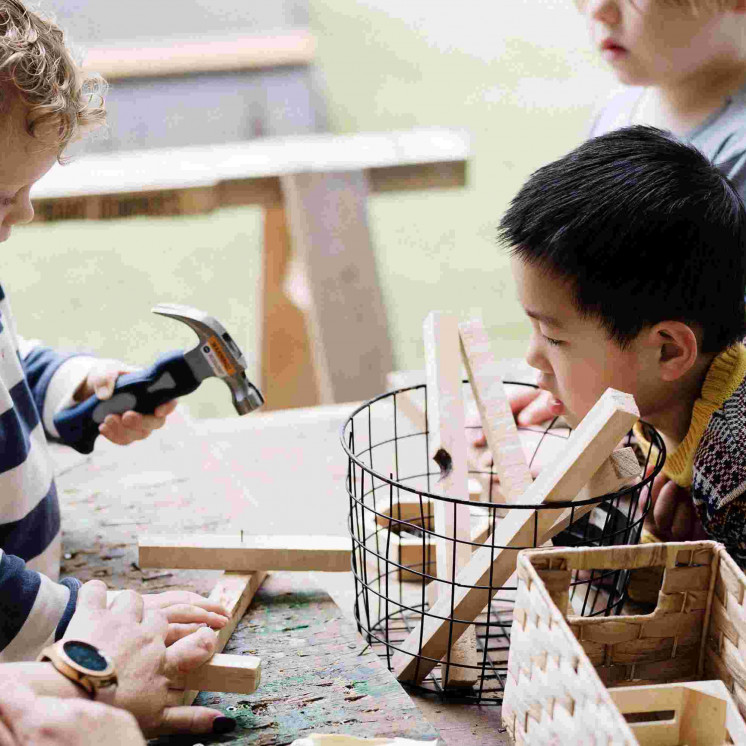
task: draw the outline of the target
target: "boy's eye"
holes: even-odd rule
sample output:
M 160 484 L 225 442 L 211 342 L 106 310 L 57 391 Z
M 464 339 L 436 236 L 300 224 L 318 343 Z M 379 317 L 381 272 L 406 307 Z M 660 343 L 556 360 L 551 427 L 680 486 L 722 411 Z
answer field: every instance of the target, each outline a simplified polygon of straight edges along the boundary
M 562 341 L 543 335 L 545 340 L 551 345 L 554 346 L 558 346 L 562 344 Z

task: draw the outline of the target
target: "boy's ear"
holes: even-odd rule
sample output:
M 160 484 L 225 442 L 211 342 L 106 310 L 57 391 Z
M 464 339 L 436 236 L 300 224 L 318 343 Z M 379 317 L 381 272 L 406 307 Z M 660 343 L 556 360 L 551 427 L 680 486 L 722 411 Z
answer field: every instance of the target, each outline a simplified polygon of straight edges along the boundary
M 682 322 L 674 321 L 666 321 L 656 324 L 650 331 L 650 342 L 656 351 L 658 372 L 661 380 L 669 382 L 676 381 L 688 372 L 696 363 L 699 353 L 699 342 L 695 331 L 688 325 Z

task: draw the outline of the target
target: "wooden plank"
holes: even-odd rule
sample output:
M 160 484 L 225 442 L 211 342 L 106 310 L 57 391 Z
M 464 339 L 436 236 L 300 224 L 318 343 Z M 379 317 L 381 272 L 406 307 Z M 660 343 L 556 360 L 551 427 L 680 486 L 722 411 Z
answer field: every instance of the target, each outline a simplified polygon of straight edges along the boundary
M 187 689 L 202 691 L 251 694 L 258 688 L 261 678 L 261 658 L 254 656 L 215 654 L 210 661 L 189 673 L 181 683 Z
M 426 318 L 423 326 L 427 384 L 429 456 L 440 467 L 441 477 L 432 488 L 433 493 L 466 502 L 469 498 L 464 410 L 459 355 L 459 331 L 457 317 L 432 311 Z M 465 543 L 471 541 L 471 527 L 469 507 L 467 503 L 451 503 L 436 499 L 433 506 L 435 531 L 437 581 L 430 582 L 429 594 L 448 605 L 456 587 L 450 582 L 469 561 L 472 547 Z M 476 640 L 475 630 L 472 626 L 450 649 L 446 662 L 441 665 L 442 680 L 446 686 L 472 686 L 478 678 Z
M 642 470 L 632 447 L 626 447 L 613 452 L 607 461 L 599 468 L 575 499 L 578 502 L 601 496 L 612 494 L 636 483 L 642 477 Z M 571 523 L 580 520 L 597 506 L 593 504 L 574 508 L 567 508 L 561 513 L 552 526 L 549 533 L 553 536 L 567 528 Z M 543 544 L 549 540 L 544 538 Z
M 209 595 L 209 600 L 221 603 L 229 613 L 229 622 L 217 634 L 216 654 L 221 653 L 250 604 L 257 591 L 268 574 L 262 571 L 247 573 L 241 573 L 225 572 L 218 581 Z M 182 704 L 191 705 L 200 691 L 196 690 L 185 690 L 183 695 Z
M 135 47 L 121 45 L 105 47 L 89 47 L 83 63 L 84 71 L 101 74 L 107 81 L 131 78 L 169 76 L 211 72 L 219 72 L 310 64 L 315 59 L 316 39 L 309 31 L 299 29 L 280 32 L 270 35 L 244 35 L 210 39 L 172 38 L 167 46 L 141 44 Z
M 302 310 L 287 291 L 287 279 L 291 257 L 291 251 L 284 207 L 280 204 L 264 207 L 264 242 L 262 283 L 262 317 L 264 321 L 261 336 L 261 386 L 268 408 L 281 409 L 302 407 L 319 403 L 319 394 L 315 377 L 309 374 L 313 365 L 307 321 Z
M 95 195 L 108 195 L 214 186 L 225 181 L 264 180 L 286 174 L 349 171 L 381 172 L 442 162 L 464 164 L 470 155 L 469 136 L 464 131 L 441 128 L 420 128 L 412 130 L 344 135 L 314 134 L 260 138 L 249 141 L 153 149 L 81 156 L 62 167 L 56 166 L 31 190 L 34 201 Z M 421 189 L 445 185 L 439 176 L 424 169 L 430 176 L 417 185 Z
M 639 414 L 632 396 L 608 389 L 572 434 L 563 453 L 553 465 L 542 472 L 524 495 L 524 502 L 538 505 L 557 501 L 574 500 L 638 418 Z M 512 510 L 500 523 L 495 531 L 494 543 L 508 550 L 485 546 L 474 553 L 469 563 L 456 577 L 458 586 L 453 603 L 453 620 L 473 621 L 485 607 L 491 595 L 489 587 L 496 589 L 503 586 L 515 569 L 516 551 L 509 547 L 532 546 L 539 537 L 539 544 L 551 538 L 556 515 L 554 511 Z M 444 654 L 450 634 L 456 640 L 469 625 L 451 621 L 451 604 L 440 600 L 421 624 L 414 628 L 391 663 L 398 678 L 405 681 L 422 680 L 432 669 L 434 661 L 416 657 L 418 653 L 431 659 L 439 659 Z
M 525 456 L 516 425 L 504 388 L 497 358 L 491 352 L 489 340 L 481 320 L 475 319 L 458 325 L 462 356 L 474 394 L 488 446 L 493 458 L 493 467 L 500 481 L 500 491 L 506 503 L 520 503 L 524 493 L 533 482 Z
M 368 184 L 363 171 L 286 174 L 281 178 L 292 244 L 301 261 L 310 297 L 307 313 L 311 350 L 320 402 L 326 403 L 364 399 L 380 394 L 384 390 L 386 372 L 392 368 L 393 356 L 380 284 L 368 228 L 367 208 Z
M 182 569 L 222 569 L 237 572 L 246 572 L 276 570 L 297 571 L 349 572 L 351 568 L 351 543 L 348 537 L 328 536 L 273 536 L 196 534 L 173 536 L 142 536 L 139 540 L 139 566 L 147 568 L 158 567 Z

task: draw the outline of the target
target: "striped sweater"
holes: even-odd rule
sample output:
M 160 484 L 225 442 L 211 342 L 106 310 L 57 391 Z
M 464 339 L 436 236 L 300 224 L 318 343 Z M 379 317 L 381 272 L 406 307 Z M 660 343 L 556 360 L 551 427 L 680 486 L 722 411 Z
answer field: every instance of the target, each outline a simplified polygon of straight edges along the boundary
M 679 446 L 667 456 L 663 473 L 679 486 L 690 490 L 693 502 L 701 522 L 709 538 L 723 543 L 742 569 L 746 569 L 746 347 L 741 343 L 720 353 L 712 362 L 705 378 L 699 398 L 695 402 L 688 432 Z M 647 444 L 639 427 L 635 425 L 635 435 L 641 443 Z M 656 540 L 651 535 L 643 541 Z
M 61 545 L 59 504 L 53 476 L 53 469 L 46 438 L 58 436 L 53 424 L 54 414 L 72 402 L 72 395 L 90 370 L 92 359 L 87 357 L 63 356 L 37 343 L 23 340 L 17 334 L 7 298 L 0 286 L 0 662 L 34 659 L 43 647 L 63 634 L 75 607 L 79 581 L 67 578 L 58 583 Z

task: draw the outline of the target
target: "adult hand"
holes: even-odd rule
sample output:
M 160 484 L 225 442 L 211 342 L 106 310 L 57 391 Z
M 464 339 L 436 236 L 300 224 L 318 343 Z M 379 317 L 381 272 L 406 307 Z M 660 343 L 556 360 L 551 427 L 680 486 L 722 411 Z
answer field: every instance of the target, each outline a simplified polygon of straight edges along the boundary
M 662 541 L 685 541 L 706 539 L 707 536 L 697 515 L 689 490 L 681 487 L 661 473 L 654 479 L 652 487 L 652 506 L 645 521 L 645 528 Z
M 176 408 L 177 401 L 173 400 L 158 406 L 152 415 L 145 415 L 132 411 L 128 411 L 121 414 L 108 414 L 98 431 L 111 442 L 121 445 L 127 445 L 135 441 L 146 439 L 154 430 L 162 428 L 167 418 Z M 75 402 L 83 401 L 95 393 L 100 400 L 107 400 L 112 396 L 116 381 L 120 375 L 132 372 L 137 369 L 116 360 L 102 359 L 95 364 L 84 381 L 75 393 Z
M 227 732 L 235 723 L 216 710 L 202 707 L 173 706 L 182 693 L 170 691 L 171 684 L 178 686 L 184 675 L 208 660 L 215 653 L 216 634 L 207 627 L 202 627 L 195 632 L 174 641 L 166 648 L 169 629 L 167 614 L 161 608 L 146 608 L 143 597 L 132 591 L 121 591 L 107 609 L 106 587 L 101 581 L 89 581 L 79 591 L 77 608 L 66 631 L 65 639 L 80 639 L 95 645 L 114 660 L 119 683 L 115 692 L 114 705 L 132 712 L 146 736 L 179 733 L 202 734 L 212 732 Z
M 146 610 L 160 610 L 165 614 L 169 627 L 165 642 L 167 646 L 184 637 L 195 632 L 206 624 L 213 629 L 218 630 L 222 629 L 229 622 L 229 615 L 226 609 L 220 604 L 195 593 L 187 591 L 167 591 L 160 593 L 146 594 L 142 596 Z
M 144 746 L 145 742 L 135 718 L 129 713 L 95 702 L 79 699 L 66 699 L 38 696 L 28 687 L 13 680 L 7 680 L 0 667 L 0 746 L 86 746 L 90 744 L 106 744 L 110 746 Z

